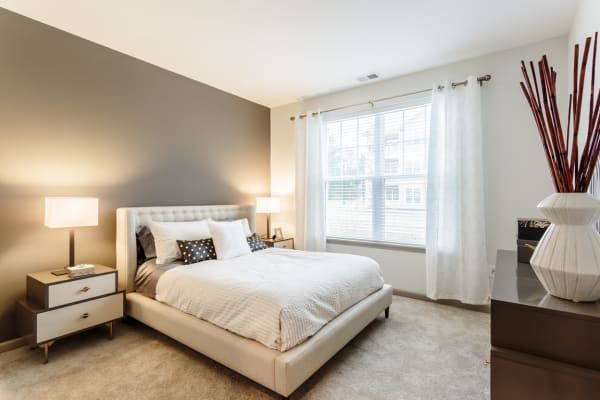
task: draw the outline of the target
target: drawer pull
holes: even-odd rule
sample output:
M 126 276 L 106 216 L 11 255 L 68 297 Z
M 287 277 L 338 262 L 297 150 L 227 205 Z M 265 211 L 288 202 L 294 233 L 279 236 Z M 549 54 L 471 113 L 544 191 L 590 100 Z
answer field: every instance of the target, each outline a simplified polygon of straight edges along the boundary
M 84 319 L 89 317 L 89 314 L 88 313 L 84 313 L 81 318 L 83 318 Z
M 84 286 L 81 290 L 81 292 L 85 292 L 84 293 L 89 291 L 90 289 L 90 288 L 86 286 L 85 288 Z

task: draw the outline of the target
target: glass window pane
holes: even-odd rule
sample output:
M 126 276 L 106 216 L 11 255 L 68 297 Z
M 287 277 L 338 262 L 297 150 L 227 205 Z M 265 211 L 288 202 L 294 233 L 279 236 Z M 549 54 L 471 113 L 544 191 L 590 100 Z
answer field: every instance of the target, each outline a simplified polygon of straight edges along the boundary
M 332 237 L 381 241 L 411 244 L 425 244 L 425 184 L 427 139 L 429 128 L 430 104 L 413 106 L 331 122 L 327 124 L 328 167 L 327 198 L 327 235 Z M 381 197 L 374 202 L 376 195 Z
M 364 146 L 373 144 L 375 124 L 375 116 L 371 116 L 367 117 L 358 119 L 358 135 L 359 145 Z
M 342 165 L 342 176 L 354 176 L 358 175 L 358 152 L 356 148 L 346 148 L 341 151 Z
M 385 179 L 384 187 L 386 191 L 383 221 L 383 240 L 391 242 L 410 243 L 423 244 L 425 239 L 425 184 L 424 179 L 413 179 L 409 181 L 405 179 Z
M 393 174 L 397 174 L 399 169 L 399 160 L 397 159 L 385 159 L 384 162 L 384 174 L 388 175 Z
M 426 120 L 425 122 L 426 115 L 424 107 L 415 108 L 409 109 L 404 112 L 405 122 L 404 141 L 420 140 L 424 140 L 425 136 Z
M 358 149 L 358 174 L 365 176 L 372 176 L 374 173 L 374 151 L 372 146 L 360 146 Z
M 330 150 L 328 156 L 328 175 L 331 177 L 341 176 L 342 172 L 341 154 L 341 150 Z
M 336 149 L 341 146 L 341 122 L 332 122 L 327 124 L 328 145 L 330 150 L 334 148 Z
M 396 112 L 392 112 L 386 113 L 382 115 L 383 119 L 383 130 L 384 140 L 387 142 L 398 140 L 401 138 L 403 127 L 403 119 L 404 111 L 398 111 Z
M 358 121 L 355 119 L 349 120 L 342 121 L 341 128 L 342 144 L 343 148 L 356 147 L 358 143 Z
M 330 181 L 327 186 L 327 235 L 333 237 L 337 237 L 359 239 L 372 239 L 373 226 L 372 217 L 372 183 L 367 180 L 345 180 L 341 181 Z

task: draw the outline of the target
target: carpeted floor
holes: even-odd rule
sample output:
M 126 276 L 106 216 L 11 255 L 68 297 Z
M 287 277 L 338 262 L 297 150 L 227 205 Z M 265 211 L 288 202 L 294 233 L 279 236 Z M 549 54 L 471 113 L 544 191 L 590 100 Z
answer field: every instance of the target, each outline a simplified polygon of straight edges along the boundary
M 395 296 L 389 321 L 379 317 L 294 393 L 290 399 L 449 400 L 489 399 L 489 367 L 483 363 L 489 355 L 489 314 Z M 113 341 L 107 341 L 105 329 L 97 329 L 58 341 L 51 347 L 49 364 L 42 365 L 40 351 L 25 347 L 0 354 L 0 400 L 33 399 L 179 399 L 279 399 L 277 395 L 194 351 L 136 322 L 118 324 Z

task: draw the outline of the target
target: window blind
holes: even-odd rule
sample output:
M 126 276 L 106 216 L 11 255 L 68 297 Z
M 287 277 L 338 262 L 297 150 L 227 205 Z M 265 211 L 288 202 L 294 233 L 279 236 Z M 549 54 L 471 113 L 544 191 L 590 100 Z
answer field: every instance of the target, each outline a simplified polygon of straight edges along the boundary
M 326 197 L 326 218 L 327 236 L 331 238 L 352 239 L 414 245 L 425 245 L 426 155 L 431 99 L 430 94 L 413 96 L 393 105 L 331 118 L 326 121 L 327 147 Z

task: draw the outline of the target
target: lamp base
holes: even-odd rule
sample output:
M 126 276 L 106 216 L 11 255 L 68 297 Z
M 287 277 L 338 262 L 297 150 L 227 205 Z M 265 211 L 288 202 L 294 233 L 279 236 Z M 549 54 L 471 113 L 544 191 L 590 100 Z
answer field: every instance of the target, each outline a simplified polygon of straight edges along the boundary
M 270 236 L 270 214 L 265 215 L 267 216 L 266 237 L 269 238 Z
M 69 232 L 69 266 L 74 266 L 75 264 L 74 245 L 74 231 L 72 228 Z

